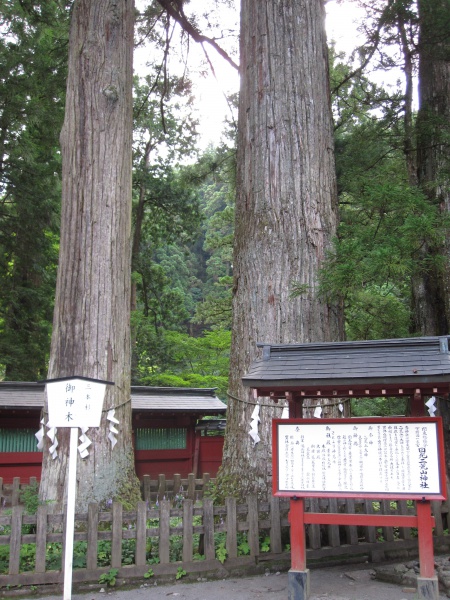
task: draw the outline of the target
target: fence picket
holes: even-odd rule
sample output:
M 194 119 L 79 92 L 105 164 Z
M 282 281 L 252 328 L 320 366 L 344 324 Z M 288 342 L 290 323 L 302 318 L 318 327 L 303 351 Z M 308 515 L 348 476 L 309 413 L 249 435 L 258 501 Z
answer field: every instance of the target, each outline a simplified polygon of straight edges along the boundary
M 248 516 L 247 514 L 248 526 L 248 541 L 250 548 L 250 552 L 251 556 L 259 556 L 259 545 L 258 506 L 258 501 L 256 496 L 252 495 L 247 498 Z
M 141 501 L 137 504 L 136 527 L 136 543 L 135 564 L 138 566 L 142 566 L 146 564 L 146 527 L 147 507 L 146 502 Z
M 320 525 L 313 524 L 308 526 L 309 542 L 309 547 L 312 549 L 320 549 L 321 547 Z M 319 502 L 318 498 L 311 498 L 309 504 L 311 512 L 319 512 Z
M 159 557 L 162 564 L 170 562 L 170 512 L 171 504 L 169 500 L 162 500 L 160 503 L 159 537 Z
M 354 525 L 345 526 L 346 540 L 347 544 L 354 545 L 358 544 L 358 536 L 357 527 Z M 350 498 L 345 500 L 345 510 L 347 514 L 355 514 L 355 500 L 352 498 Z
M 10 548 L 9 573 L 11 575 L 19 574 L 22 526 L 23 507 L 15 505 L 17 506 L 13 506 L 11 518 Z
M 190 499 L 186 499 L 183 504 L 183 542 L 182 561 L 187 562 L 192 561 L 193 555 L 193 508 L 194 502 Z
M 47 505 L 40 505 L 37 510 L 36 523 L 36 535 L 35 558 L 35 573 L 44 573 L 46 566 L 46 551 L 47 529 L 47 515 L 48 509 Z
M 195 500 L 195 475 L 191 472 L 188 476 L 188 482 L 187 497 L 191 500 Z
M 182 486 L 181 483 L 181 475 L 179 474 L 174 474 L 173 483 L 173 495 L 175 496 L 179 493 Z
M 408 508 L 406 500 L 397 501 L 398 511 L 401 515 L 405 515 L 409 514 Z M 411 530 L 412 529 L 403 527 L 401 528 L 400 529 L 400 538 L 401 538 L 405 540 L 410 540 L 412 537 Z
M 143 478 L 143 497 L 144 501 L 149 502 L 151 501 L 151 486 L 150 475 L 144 475 Z
M 441 508 L 442 510 L 442 502 L 438 501 L 432 501 L 431 504 L 432 508 L 432 512 L 435 519 L 435 531 L 437 535 L 443 535 L 444 529 Z
M 112 507 L 112 533 L 111 556 L 111 568 L 119 568 L 122 563 L 122 541 L 123 507 L 121 503 L 117 502 L 113 502 Z
M 235 498 L 230 497 L 225 499 L 226 513 L 226 548 L 228 557 L 232 558 L 236 558 L 238 554 L 237 549 L 237 523 L 236 500 Z
M 19 504 L 20 492 L 20 477 L 14 477 L 13 480 L 13 486 L 12 491 L 11 504 L 13 507 L 18 505 Z
M 89 503 L 88 508 L 87 537 L 87 553 L 86 560 L 87 568 L 94 571 L 97 567 L 98 537 L 99 508 L 97 503 Z
M 279 497 L 272 497 L 270 500 L 270 521 L 271 525 L 270 532 L 270 544 L 271 552 L 276 553 L 281 553 L 282 551 L 281 529 L 280 506 L 280 501 Z
M 158 499 L 160 502 L 165 499 L 166 491 L 166 479 L 164 474 L 160 474 L 158 477 Z
M 340 542 L 339 525 L 328 525 L 328 531 L 329 545 L 332 547 L 336 547 L 340 546 Z M 329 513 L 338 513 L 338 503 L 337 498 L 329 498 Z
M 394 531 L 392 527 L 387 527 L 385 525 L 382 529 L 383 535 L 383 539 L 388 542 L 394 541 Z M 380 501 L 380 509 L 383 515 L 387 515 L 392 514 L 391 506 L 391 502 L 385 499 Z
M 365 534 L 365 538 L 367 542 L 372 543 L 376 543 L 376 528 L 373 526 L 364 526 Z M 367 498 L 364 502 L 365 510 L 366 514 L 371 515 L 374 513 L 373 505 L 373 501 Z
M 214 524 L 213 503 L 211 498 L 205 498 L 203 502 L 203 515 L 204 537 L 204 544 L 205 556 L 206 560 L 210 560 L 215 558 L 214 533 Z
M 200 494 L 201 499 L 204 495 L 209 493 L 210 486 L 210 482 L 211 478 L 209 473 L 204 473 L 203 476 L 202 486 L 202 490 Z

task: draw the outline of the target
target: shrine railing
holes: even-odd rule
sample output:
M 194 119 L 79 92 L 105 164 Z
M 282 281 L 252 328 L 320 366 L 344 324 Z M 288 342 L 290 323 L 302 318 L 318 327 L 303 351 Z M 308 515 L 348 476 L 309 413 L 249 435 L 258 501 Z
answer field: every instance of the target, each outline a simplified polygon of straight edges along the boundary
M 119 578 L 142 578 L 151 571 L 154 577 L 176 575 L 180 568 L 188 574 L 234 571 L 241 567 L 245 572 L 263 570 L 273 563 L 279 568 L 289 568 L 289 500 L 274 497 L 264 503 L 250 496 L 245 503 L 239 504 L 232 498 L 227 498 L 223 505 L 215 506 L 210 498 L 190 499 L 183 490 L 170 499 L 141 501 L 134 512 L 125 512 L 119 502 L 104 510 L 92 503 L 87 514 L 75 514 L 74 582 L 98 581 L 101 575 L 115 568 Z M 27 515 L 21 505 L 0 511 L 0 587 L 61 583 L 64 550 L 63 515 L 53 515 L 49 506 L 39 506 L 37 515 Z M 349 525 L 344 526 L 312 524 L 307 526 L 307 545 L 308 563 L 312 566 L 314 562 L 375 561 L 385 559 L 417 555 L 417 532 L 410 528 L 380 527 Z M 415 513 L 414 503 L 405 501 L 364 501 L 328 498 L 306 500 L 309 512 L 329 513 L 406 515 Z M 450 539 L 447 529 L 448 502 L 432 502 L 435 520 L 434 543 L 436 551 L 449 551 Z

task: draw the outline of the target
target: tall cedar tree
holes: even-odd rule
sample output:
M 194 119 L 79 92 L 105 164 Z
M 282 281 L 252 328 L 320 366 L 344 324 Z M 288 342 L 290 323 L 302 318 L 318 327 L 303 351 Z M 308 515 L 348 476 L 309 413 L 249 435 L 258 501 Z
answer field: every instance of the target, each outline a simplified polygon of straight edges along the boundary
M 75 0 L 72 13 L 69 46 L 69 60 L 65 117 L 61 138 L 63 164 L 62 187 L 61 241 L 49 371 L 48 378 L 83 376 L 115 382 L 107 390 L 104 408 L 115 408 L 120 430 L 114 450 L 109 440 L 107 414 L 104 409 L 99 429 L 91 429 L 88 434 L 93 443 L 89 457 L 78 461 L 77 509 L 85 512 L 89 501 L 104 502 L 111 498 L 136 499 L 138 488 L 135 476 L 131 432 L 130 371 L 131 198 L 132 128 L 132 65 L 134 8 L 132 0 Z M 69 429 L 58 429 L 58 458 L 53 460 L 45 449 L 40 490 L 41 499 L 54 501 L 56 510 L 62 510 L 66 486 Z
M 242 495 L 253 492 L 266 496 L 269 490 L 271 475 L 271 449 L 270 438 L 271 418 L 277 411 L 266 406 L 271 402 L 266 398 L 261 409 L 259 432 L 262 441 L 254 445 L 249 433 L 254 400 L 249 390 L 242 386 L 241 379 L 254 359 L 259 357 L 256 342 L 279 343 L 331 341 L 340 339 L 342 326 L 339 311 L 321 301 L 317 294 L 318 273 L 336 230 L 337 202 L 332 125 L 328 76 L 328 59 L 324 22 L 324 7 L 321 1 L 275 2 L 271 0 L 243 0 L 241 7 L 241 85 L 239 105 L 236 216 L 235 224 L 233 317 L 230 365 L 230 390 L 225 447 L 219 483 L 224 492 Z
M 419 49 L 419 113 L 417 123 L 418 157 L 418 178 L 419 184 L 431 203 L 439 207 L 443 214 L 448 215 L 450 208 L 450 160 L 449 156 L 450 138 L 450 7 L 448 0 L 422 0 L 418 3 L 420 28 Z M 422 267 L 414 280 L 413 291 L 415 324 L 415 332 L 424 335 L 446 335 L 450 333 L 450 233 L 447 233 L 445 243 L 438 247 L 428 243 L 424 245 L 422 256 Z

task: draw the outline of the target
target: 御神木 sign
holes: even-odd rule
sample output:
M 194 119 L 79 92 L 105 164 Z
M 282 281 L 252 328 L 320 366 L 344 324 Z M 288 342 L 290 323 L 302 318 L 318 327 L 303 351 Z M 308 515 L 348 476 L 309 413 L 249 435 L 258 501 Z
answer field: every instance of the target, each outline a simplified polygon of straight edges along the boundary
M 382 418 L 321 420 L 294 419 L 273 421 L 273 493 L 279 496 L 323 497 L 342 497 L 428 499 L 445 499 L 446 493 L 442 424 L 439 418 L 406 418 Z
M 48 381 L 47 386 L 48 407 L 49 415 L 49 426 L 61 428 L 62 427 L 99 427 L 100 423 L 106 386 L 109 382 L 77 377 Z

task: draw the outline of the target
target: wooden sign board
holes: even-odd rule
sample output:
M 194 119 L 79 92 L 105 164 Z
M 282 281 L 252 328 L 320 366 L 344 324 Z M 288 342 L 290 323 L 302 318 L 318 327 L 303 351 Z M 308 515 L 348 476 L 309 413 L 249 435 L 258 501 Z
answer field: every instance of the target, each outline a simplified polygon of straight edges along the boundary
M 309 419 L 273 419 L 273 493 L 278 496 L 384 498 L 442 500 L 446 498 L 445 468 L 442 422 L 440 418 L 425 417 L 421 418 L 406 417 L 400 418 Z
M 61 428 L 62 427 L 99 427 L 100 423 L 106 387 L 106 382 L 102 382 L 80 378 L 72 378 L 46 382 L 48 402 L 49 418 L 48 426 Z

